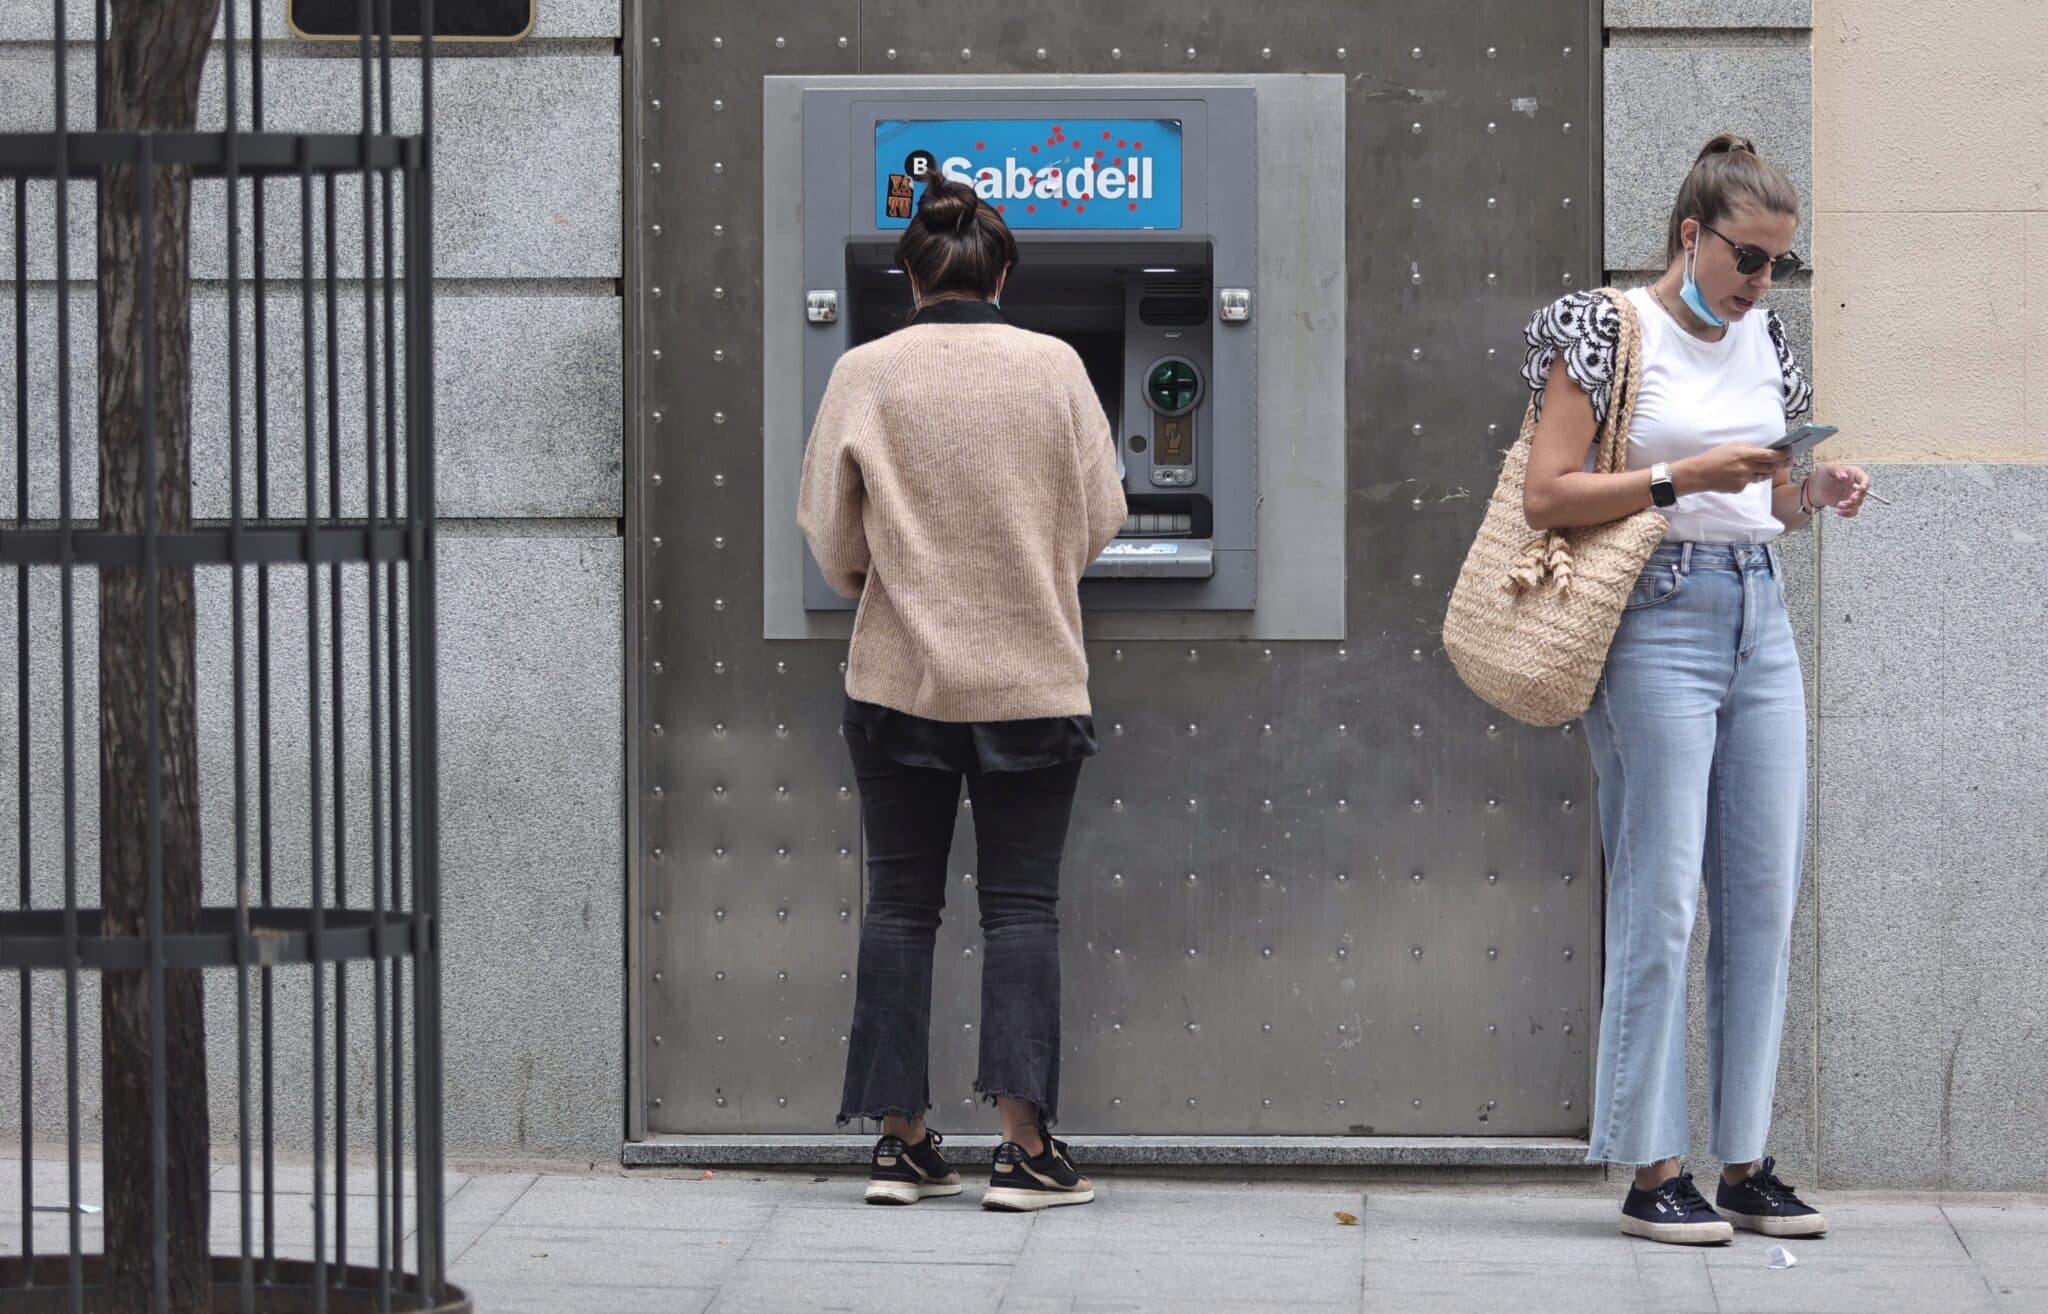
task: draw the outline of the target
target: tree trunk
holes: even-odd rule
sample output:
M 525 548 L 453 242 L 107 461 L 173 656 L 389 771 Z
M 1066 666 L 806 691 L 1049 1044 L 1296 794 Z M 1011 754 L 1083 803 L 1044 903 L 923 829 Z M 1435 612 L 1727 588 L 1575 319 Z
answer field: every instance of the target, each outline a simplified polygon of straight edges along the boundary
M 158 167 L 149 177 L 126 165 L 106 172 L 99 203 L 99 516 L 108 532 L 141 533 L 149 499 L 164 532 L 190 527 L 190 175 L 187 169 Z M 194 590 L 191 568 L 160 568 L 155 629 L 147 623 L 147 573 L 135 567 L 104 567 L 100 574 L 100 821 L 102 906 L 108 935 L 144 936 L 148 928 L 151 840 L 148 824 L 150 652 L 155 650 L 163 926 L 171 934 L 195 928 L 202 900 L 196 740 Z M 191 969 L 165 972 L 167 1210 L 158 1217 L 154 1189 L 150 973 L 105 973 L 102 996 L 105 1241 L 108 1269 L 105 1310 L 126 1314 L 149 1310 L 156 1286 L 154 1240 L 167 1239 L 169 1310 L 209 1309 L 209 1136 L 202 975 Z M 194 127 L 199 81 L 221 0 L 111 0 L 100 86 L 102 131 L 190 130 Z M 155 485 L 144 482 L 145 424 L 154 425 Z M 150 268 L 143 267 L 143 187 L 150 188 Z M 153 400 L 145 395 L 145 343 L 154 337 Z M 153 285 L 153 321 L 143 305 L 145 279 Z

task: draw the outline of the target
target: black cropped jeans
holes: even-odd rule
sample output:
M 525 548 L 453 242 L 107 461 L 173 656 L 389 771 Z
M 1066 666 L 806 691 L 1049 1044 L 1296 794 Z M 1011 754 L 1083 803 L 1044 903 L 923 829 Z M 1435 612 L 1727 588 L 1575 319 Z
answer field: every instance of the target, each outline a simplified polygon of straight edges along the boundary
M 861 794 L 868 888 L 859 952 L 855 1007 L 839 1122 L 894 1114 L 914 1119 L 932 1108 L 928 1062 L 934 950 L 947 887 L 947 866 L 963 778 L 972 802 L 978 853 L 975 883 L 983 934 L 981 1035 L 974 1091 L 987 1098 L 1008 1097 L 1034 1102 L 1046 1127 L 1056 1116 L 1060 1055 L 1060 976 L 1057 911 L 1059 870 L 1082 761 L 1017 771 L 949 770 L 901 764 L 879 751 L 860 724 L 843 727 Z

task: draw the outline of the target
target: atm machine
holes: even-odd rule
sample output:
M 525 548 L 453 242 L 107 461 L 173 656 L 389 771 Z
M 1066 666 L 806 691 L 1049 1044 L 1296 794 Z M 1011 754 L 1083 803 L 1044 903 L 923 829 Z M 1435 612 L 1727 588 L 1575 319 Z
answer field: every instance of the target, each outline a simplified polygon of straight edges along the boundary
M 804 434 L 808 435 L 834 364 L 846 350 L 902 327 L 911 311 L 908 287 L 891 254 L 929 177 L 966 181 L 1003 214 L 1020 244 L 1019 264 L 1005 286 L 1001 309 L 1011 324 L 1061 337 L 1080 353 L 1110 422 L 1130 513 L 1122 531 L 1083 577 L 1083 606 L 1111 610 L 1250 611 L 1256 603 L 1255 112 L 1252 88 L 1174 88 L 1171 94 L 1136 88 L 924 88 L 901 91 L 814 89 L 803 93 Z M 803 605 L 812 612 L 853 606 L 831 591 L 806 553 Z

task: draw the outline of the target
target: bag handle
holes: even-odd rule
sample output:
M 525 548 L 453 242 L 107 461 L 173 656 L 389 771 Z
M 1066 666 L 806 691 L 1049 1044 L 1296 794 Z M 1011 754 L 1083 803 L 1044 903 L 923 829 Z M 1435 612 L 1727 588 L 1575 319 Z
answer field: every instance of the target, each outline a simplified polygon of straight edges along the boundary
M 1616 308 L 1620 321 L 1608 410 L 1599 434 L 1600 448 L 1595 471 L 1599 473 L 1621 473 L 1626 471 L 1628 459 L 1628 437 L 1640 390 L 1642 373 L 1641 323 L 1635 307 L 1625 293 L 1611 287 L 1599 290 Z

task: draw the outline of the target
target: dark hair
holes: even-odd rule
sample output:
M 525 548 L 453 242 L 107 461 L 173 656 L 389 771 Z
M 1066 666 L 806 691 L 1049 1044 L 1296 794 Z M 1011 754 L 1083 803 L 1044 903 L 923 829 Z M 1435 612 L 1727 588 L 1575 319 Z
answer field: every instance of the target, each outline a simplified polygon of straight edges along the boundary
M 1689 218 L 1710 226 L 1720 222 L 1735 209 L 1747 207 L 1796 217 L 1800 210 L 1799 194 L 1784 173 L 1758 156 L 1753 143 L 1745 137 L 1723 133 L 1712 138 L 1701 151 L 1682 184 L 1670 218 L 1667 242 L 1667 259 L 1675 259 L 1683 252 L 1682 222 Z
M 994 295 L 1004 270 L 1016 264 L 1019 250 L 1010 229 L 993 207 L 983 202 L 968 183 L 940 179 L 927 183 L 915 214 L 895 248 L 894 262 L 914 279 L 919 297 L 927 301 L 950 294 L 988 299 Z

